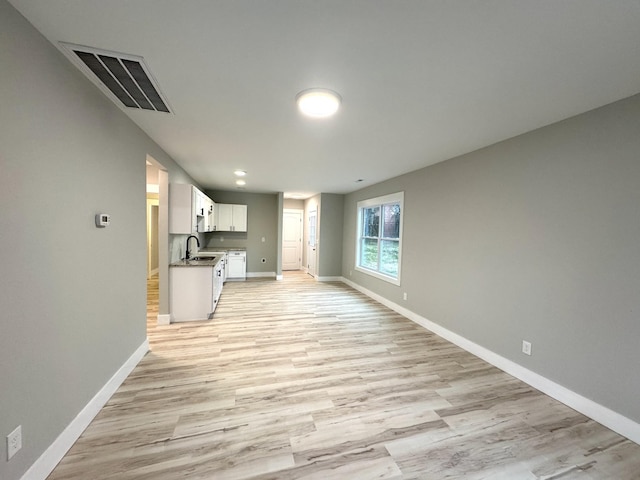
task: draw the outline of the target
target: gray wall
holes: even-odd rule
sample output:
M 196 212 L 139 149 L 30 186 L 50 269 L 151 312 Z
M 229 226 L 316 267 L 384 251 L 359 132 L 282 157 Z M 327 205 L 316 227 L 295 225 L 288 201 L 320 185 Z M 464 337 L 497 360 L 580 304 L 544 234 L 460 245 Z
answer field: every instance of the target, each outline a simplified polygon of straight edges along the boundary
M 0 304 L 3 310 L 0 337 L 0 479 L 11 480 L 19 478 L 146 339 L 146 273 L 145 158 L 149 153 L 178 178 L 189 179 L 174 162 L 34 29 L 4 0 L 0 0 L 0 227 Z M 23 448 L 7 463 L 4 437 L 20 423 L 23 434 Z M 97 230 L 93 216 L 100 211 L 112 214 L 112 226 Z
M 308 255 L 309 231 L 308 219 L 310 211 L 316 209 L 318 218 L 317 233 L 317 267 L 316 276 L 321 277 L 341 276 L 342 268 L 343 219 L 344 195 L 321 193 L 304 201 L 304 217 L 303 266 L 307 268 L 309 261 Z
M 304 208 L 304 202 L 303 200 L 291 199 L 284 199 L 283 204 L 283 208 L 286 209 L 296 209 L 303 210 Z
M 278 242 L 278 195 L 228 191 L 209 191 L 205 192 L 215 203 L 242 204 L 247 205 L 248 219 L 247 232 L 217 232 L 205 233 L 205 246 L 212 248 L 220 248 L 243 247 L 247 249 L 247 273 L 277 272 Z M 261 263 L 262 258 L 266 258 L 266 263 Z M 265 243 L 260 240 L 265 237 Z
M 344 195 L 334 194 L 322 193 L 320 203 L 320 215 L 318 273 L 319 277 L 340 277 L 342 274 L 342 252 L 343 230 L 343 215 Z
M 638 373 L 640 324 L 640 96 L 636 96 L 472 153 L 414 172 L 348 195 L 345 202 L 343 276 L 469 339 L 639 423 L 640 419 L 640 377 Z M 402 282 L 400 288 L 354 271 L 356 201 L 399 191 L 405 191 Z M 531 358 L 520 353 L 522 338 L 534 344 Z M 402 301 L 402 292 L 408 292 L 408 301 Z

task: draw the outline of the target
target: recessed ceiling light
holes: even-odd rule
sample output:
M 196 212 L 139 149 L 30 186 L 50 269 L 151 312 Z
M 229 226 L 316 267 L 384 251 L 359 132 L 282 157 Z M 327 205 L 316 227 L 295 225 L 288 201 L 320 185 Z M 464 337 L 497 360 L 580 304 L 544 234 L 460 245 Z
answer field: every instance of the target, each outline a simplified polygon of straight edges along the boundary
M 246 176 L 247 172 L 243 170 L 235 170 L 234 173 L 236 176 L 241 177 Z
M 341 98 L 337 93 L 327 89 L 314 88 L 302 91 L 296 96 L 296 100 L 298 107 L 302 113 L 308 116 L 320 118 L 324 117 L 328 117 L 336 113 L 341 103 Z
M 246 185 L 246 181 L 239 179 L 235 181 L 236 185 L 242 186 Z

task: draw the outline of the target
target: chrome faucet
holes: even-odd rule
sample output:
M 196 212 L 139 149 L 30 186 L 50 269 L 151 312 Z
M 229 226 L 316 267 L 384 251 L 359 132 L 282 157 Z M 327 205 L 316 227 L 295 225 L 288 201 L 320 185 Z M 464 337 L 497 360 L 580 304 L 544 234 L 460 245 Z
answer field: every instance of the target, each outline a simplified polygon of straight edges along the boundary
M 185 260 L 189 260 L 190 258 L 189 244 L 189 240 L 192 238 L 195 238 L 197 243 L 197 246 L 199 249 L 200 245 L 199 240 L 197 236 L 193 235 L 191 235 L 187 238 L 186 243 L 186 251 Z

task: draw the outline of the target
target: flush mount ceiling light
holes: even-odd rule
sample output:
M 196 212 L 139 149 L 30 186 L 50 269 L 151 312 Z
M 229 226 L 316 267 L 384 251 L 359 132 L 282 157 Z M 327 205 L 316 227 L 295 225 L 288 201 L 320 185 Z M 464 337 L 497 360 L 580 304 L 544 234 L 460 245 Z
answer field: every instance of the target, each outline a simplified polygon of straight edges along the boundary
M 308 116 L 319 118 L 329 117 L 336 113 L 341 103 L 341 98 L 336 92 L 326 89 L 315 88 L 301 91 L 296 97 L 296 102 L 301 112 Z
M 240 179 L 235 181 L 236 185 L 241 186 L 247 185 L 245 184 L 247 183 L 243 180 Z
M 234 174 L 239 177 L 243 177 L 246 176 L 247 172 L 243 170 L 236 170 L 235 169 Z

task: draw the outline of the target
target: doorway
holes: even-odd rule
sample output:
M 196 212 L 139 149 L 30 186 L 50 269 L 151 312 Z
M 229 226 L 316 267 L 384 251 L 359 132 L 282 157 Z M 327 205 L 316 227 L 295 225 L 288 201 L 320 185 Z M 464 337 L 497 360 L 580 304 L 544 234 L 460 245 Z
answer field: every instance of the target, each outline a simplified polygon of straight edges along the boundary
M 307 272 L 315 278 L 317 274 L 317 209 L 313 209 L 308 211 L 308 232 L 307 265 Z
M 283 216 L 282 265 L 282 270 L 300 270 L 302 266 L 302 252 L 303 218 L 303 211 L 295 209 L 283 209 Z
M 151 295 L 157 314 L 157 324 L 168 324 L 170 319 L 169 310 L 169 289 L 168 285 L 169 263 L 169 249 L 168 244 L 169 240 L 168 225 L 168 173 L 164 167 L 148 154 L 146 160 L 147 224 L 148 238 L 147 259 L 148 267 L 147 271 L 149 281 L 153 280 L 155 286 L 150 290 L 148 284 L 148 306 Z
M 159 232 L 158 228 L 159 212 L 158 198 L 148 198 L 151 196 L 148 192 L 147 197 L 147 249 L 148 253 L 147 266 L 147 277 L 149 278 L 159 273 L 159 257 L 158 242 Z

